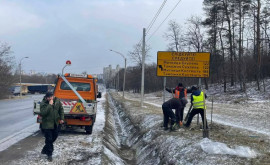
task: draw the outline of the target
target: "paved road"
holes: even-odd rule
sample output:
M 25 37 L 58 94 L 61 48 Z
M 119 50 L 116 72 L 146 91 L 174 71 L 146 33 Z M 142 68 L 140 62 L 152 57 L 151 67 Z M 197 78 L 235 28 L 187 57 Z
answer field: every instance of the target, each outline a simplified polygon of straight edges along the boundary
M 0 100 L 0 141 L 5 138 L 19 132 L 20 131 L 35 124 L 36 120 L 36 116 L 33 116 L 33 101 L 34 99 L 41 100 L 43 96 L 44 95 L 29 95 L 21 99 L 17 98 L 18 99 L 6 100 Z

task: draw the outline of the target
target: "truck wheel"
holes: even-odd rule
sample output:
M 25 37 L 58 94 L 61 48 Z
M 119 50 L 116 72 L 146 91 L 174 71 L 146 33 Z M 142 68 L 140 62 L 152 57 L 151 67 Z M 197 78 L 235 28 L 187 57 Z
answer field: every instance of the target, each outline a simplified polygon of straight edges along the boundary
M 91 126 L 85 126 L 86 134 L 92 134 L 93 125 L 89 125 Z
M 96 116 L 95 114 L 92 118 L 93 122 L 94 124 L 95 122 Z

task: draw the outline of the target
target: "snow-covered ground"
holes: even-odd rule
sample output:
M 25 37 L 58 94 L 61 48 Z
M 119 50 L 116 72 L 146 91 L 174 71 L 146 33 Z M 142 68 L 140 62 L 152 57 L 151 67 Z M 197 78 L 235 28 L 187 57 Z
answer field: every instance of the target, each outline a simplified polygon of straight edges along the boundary
M 90 135 L 85 134 L 85 129 L 80 129 L 68 130 L 61 133 L 58 138 L 54 144 L 53 161 L 48 163 L 47 156 L 41 154 L 41 150 L 44 145 L 44 137 L 41 139 L 33 150 L 27 151 L 23 158 L 13 160 L 15 161 L 7 162 L 6 164 L 18 165 L 25 164 L 37 165 L 44 164 L 77 164 L 87 164 L 91 165 L 104 164 L 112 164 L 123 165 L 127 163 L 121 158 L 120 154 L 128 156 L 133 154 L 125 153 L 117 153 L 121 151 L 121 147 L 123 144 L 122 140 L 123 131 L 121 131 L 121 122 L 115 108 L 111 102 L 107 100 L 107 96 L 106 91 L 101 85 L 98 89 L 102 91 L 102 98 L 98 100 L 96 120 L 94 125 L 92 134 Z M 107 129 L 108 130 L 104 130 L 105 124 Z
M 138 147 L 137 152 L 137 163 L 140 164 L 257 164 L 270 163 L 269 156 L 270 152 L 269 147 L 269 137 L 266 132 L 262 134 L 258 133 L 261 127 L 259 127 L 252 133 L 245 127 L 235 128 L 239 125 L 236 120 L 231 120 L 230 123 L 233 123 L 232 127 L 221 124 L 216 124 L 210 125 L 210 139 L 202 139 L 202 131 L 196 125 L 195 119 L 194 118 L 192 129 L 180 129 L 175 132 L 164 131 L 160 126 L 162 122 L 162 112 L 161 107 L 162 99 L 159 93 L 146 94 L 144 107 L 140 107 L 140 98 L 139 94 L 127 93 L 125 94 L 126 100 L 121 100 L 122 93 L 119 92 L 113 96 L 117 101 L 122 103 L 119 107 L 124 107 L 123 110 L 131 119 L 134 125 L 140 127 L 140 131 L 143 132 L 143 138 L 138 143 L 142 143 L 141 146 L 136 143 L 133 145 Z M 247 120 L 242 116 L 238 118 L 240 124 L 243 124 Z M 225 123 L 228 122 L 220 118 L 219 120 Z M 221 113 L 218 115 L 226 115 L 226 113 Z M 263 127 L 264 130 L 269 128 Z M 233 114 L 230 114 L 233 118 Z
M 48 162 L 47 157 L 41 154 L 41 150 L 44 145 L 44 138 L 38 143 L 36 148 L 32 151 L 28 151 L 22 159 L 11 162 L 10 164 L 18 165 L 27 164 L 35 165 L 46 164 L 91 164 L 95 165 L 97 164 L 101 164 L 101 158 L 103 153 L 104 148 L 102 143 L 103 137 L 103 130 L 105 123 L 105 114 L 103 105 L 106 100 L 104 97 L 106 93 L 104 89 L 102 98 L 98 100 L 99 102 L 97 108 L 96 122 L 95 122 L 92 135 L 86 135 L 85 130 L 81 129 L 73 130 L 66 131 L 60 134 L 58 138 L 54 144 L 53 162 Z
M 213 113 L 212 120 L 217 123 L 230 126 L 248 130 L 257 133 L 266 135 L 270 137 L 270 99 L 270 79 L 266 81 L 266 90 L 269 92 L 259 92 L 256 90 L 256 84 L 254 83 L 247 84 L 247 94 L 239 92 L 239 87 L 228 87 L 228 92 L 224 93 L 222 85 L 215 84 L 209 86 L 209 90 L 204 90 L 208 97 L 206 100 L 207 108 L 207 114 L 208 122 L 211 118 L 211 110 Z M 162 92 L 154 92 L 156 93 L 145 94 L 144 102 L 151 105 L 161 108 L 162 102 Z M 140 101 L 140 94 L 136 94 L 129 92 L 125 94 L 127 99 L 132 100 Z M 172 98 L 172 95 L 166 91 L 166 100 Z M 190 104 L 186 104 L 185 113 L 187 113 Z M 123 93 L 119 92 L 119 96 Z
M 202 139 L 202 132 L 196 124 L 195 117 L 193 122 L 192 129 L 186 129 L 182 128 L 174 132 L 164 131 L 160 126 L 163 120 L 161 107 L 162 103 L 162 92 L 158 92 L 145 94 L 144 106 L 140 108 L 140 94 L 136 94 L 129 92 L 125 93 L 125 99 L 122 98 L 122 92 L 116 92 L 112 89 L 106 98 L 106 92 L 103 88 L 103 97 L 99 101 L 95 125 L 92 135 L 87 135 L 81 129 L 67 131 L 60 135 L 55 143 L 55 150 L 53 156 L 54 161 L 50 163 L 40 152 L 44 144 L 44 138 L 38 142 L 37 146 L 32 151 L 27 151 L 24 157 L 10 163 L 9 164 L 139 164 L 143 165 L 148 164 L 252 164 L 270 164 L 270 143 L 269 106 L 270 104 L 267 98 L 268 93 L 263 93 L 263 98 L 257 90 L 248 89 L 247 95 L 244 95 L 233 88 L 226 93 L 222 93 L 222 87 L 217 85 L 212 85 L 209 90 L 204 92 L 208 95 L 207 104 L 207 116 L 210 126 L 210 134 L 209 138 Z M 213 110 L 213 124 L 210 124 L 211 110 Z M 171 99 L 171 94 L 167 93 L 166 100 Z M 187 111 L 190 104 L 188 104 L 185 111 Z M 213 108 L 212 105 L 212 97 L 213 99 Z

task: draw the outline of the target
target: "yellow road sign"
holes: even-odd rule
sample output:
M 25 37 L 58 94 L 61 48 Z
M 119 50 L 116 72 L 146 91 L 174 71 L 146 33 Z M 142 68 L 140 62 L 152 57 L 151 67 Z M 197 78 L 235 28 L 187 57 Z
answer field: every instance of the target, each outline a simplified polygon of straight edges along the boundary
M 82 103 L 78 102 L 73 106 L 73 107 L 70 112 L 71 113 L 75 113 L 77 114 L 80 113 L 78 114 L 82 113 L 82 114 L 86 113 L 86 111 Z
M 209 77 L 209 71 L 210 53 L 184 52 L 158 52 L 157 55 L 157 76 L 179 77 Z

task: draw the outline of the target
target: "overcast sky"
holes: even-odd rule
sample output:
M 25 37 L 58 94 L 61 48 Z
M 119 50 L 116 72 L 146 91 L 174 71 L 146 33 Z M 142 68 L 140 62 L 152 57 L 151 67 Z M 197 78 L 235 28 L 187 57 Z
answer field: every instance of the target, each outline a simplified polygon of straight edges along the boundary
M 12 46 L 13 55 L 15 58 L 17 65 L 22 57 L 28 56 L 30 59 L 23 59 L 22 64 L 22 69 L 27 73 L 33 70 L 37 72 L 54 73 L 60 73 L 64 65 L 66 60 L 71 60 L 72 65 L 65 69 L 66 72 L 79 73 L 86 71 L 91 74 L 102 73 L 103 68 L 111 64 L 114 69 L 118 63 L 122 68 L 124 65 L 124 59 L 119 55 L 109 51 L 110 48 L 127 55 L 134 45 L 139 42 L 142 37 L 143 27 L 146 29 L 164 0 L 41 0 L 0 0 L 0 41 L 5 42 Z M 168 20 L 174 20 L 180 24 L 184 25 L 186 19 L 193 15 L 203 15 L 202 6 L 203 0 L 182 0 L 167 20 L 148 42 L 151 47 L 151 58 L 147 63 L 156 62 L 156 55 L 157 51 L 165 51 L 168 43 L 163 37 L 164 33 L 168 27 Z M 168 0 L 146 39 L 153 33 L 179 0 Z M 129 66 L 134 64 L 128 59 Z

